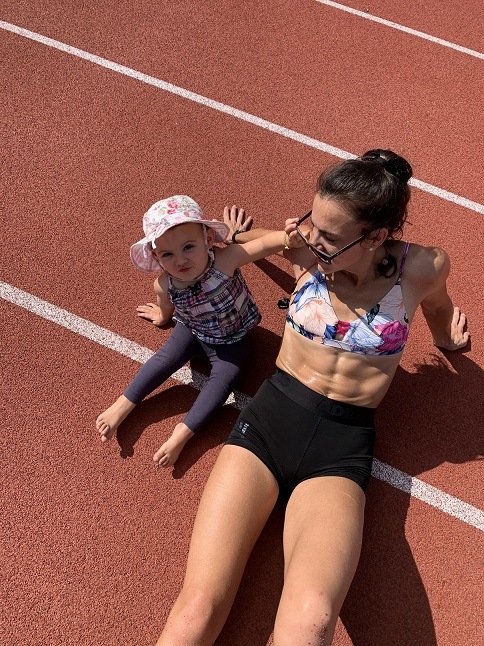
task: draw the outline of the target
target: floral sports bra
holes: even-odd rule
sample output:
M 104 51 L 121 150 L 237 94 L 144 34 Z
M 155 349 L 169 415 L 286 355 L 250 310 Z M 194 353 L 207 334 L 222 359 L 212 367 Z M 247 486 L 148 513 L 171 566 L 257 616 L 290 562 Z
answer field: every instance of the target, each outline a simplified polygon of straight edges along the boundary
M 401 285 L 401 280 L 409 245 L 406 243 L 396 283 L 377 305 L 353 322 L 339 321 L 332 306 L 324 274 L 317 269 L 313 276 L 293 295 L 286 317 L 287 323 L 303 336 L 327 346 L 331 346 L 354 353 L 369 355 L 387 355 L 402 352 L 409 334 L 409 323 L 405 310 Z

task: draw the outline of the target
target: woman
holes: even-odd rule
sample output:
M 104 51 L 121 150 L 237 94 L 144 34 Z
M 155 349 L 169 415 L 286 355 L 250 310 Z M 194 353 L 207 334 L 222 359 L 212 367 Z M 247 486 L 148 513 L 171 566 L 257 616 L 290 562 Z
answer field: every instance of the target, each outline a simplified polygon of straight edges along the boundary
M 337 618 L 357 566 L 361 546 L 366 486 L 370 477 L 374 439 L 373 413 L 386 393 L 396 372 L 416 309 L 420 305 L 436 345 L 449 350 L 463 348 L 468 340 L 465 315 L 453 306 L 446 289 L 450 261 L 443 250 L 406 243 L 398 239 L 405 221 L 412 168 L 403 158 L 388 150 L 371 150 L 358 159 L 346 161 L 321 173 L 311 211 L 299 221 L 287 220 L 286 227 L 291 248 L 284 251 L 295 271 L 296 285 L 290 300 L 276 373 L 264 383 L 239 418 L 219 456 L 205 488 L 195 522 L 183 588 L 171 612 L 158 645 L 212 644 L 219 634 L 231 608 L 248 557 L 281 492 L 288 498 L 284 529 L 284 584 L 274 627 L 274 646 L 323 645 L 331 644 Z M 234 233 L 233 242 L 244 242 L 262 234 L 258 231 Z

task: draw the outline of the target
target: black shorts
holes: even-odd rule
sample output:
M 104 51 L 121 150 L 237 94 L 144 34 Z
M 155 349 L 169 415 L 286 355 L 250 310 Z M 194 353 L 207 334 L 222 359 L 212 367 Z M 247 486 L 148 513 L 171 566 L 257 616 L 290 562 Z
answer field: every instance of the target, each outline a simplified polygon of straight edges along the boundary
M 241 446 L 251 451 L 267 466 L 277 480 L 282 494 L 288 496 L 300 482 L 311 478 L 331 475 L 348 478 L 354 481 L 365 491 L 371 474 L 375 436 L 374 417 L 375 409 L 346 404 L 328 398 L 313 391 L 283 371 L 277 370 L 274 375 L 264 382 L 254 397 L 242 411 L 226 443 Z

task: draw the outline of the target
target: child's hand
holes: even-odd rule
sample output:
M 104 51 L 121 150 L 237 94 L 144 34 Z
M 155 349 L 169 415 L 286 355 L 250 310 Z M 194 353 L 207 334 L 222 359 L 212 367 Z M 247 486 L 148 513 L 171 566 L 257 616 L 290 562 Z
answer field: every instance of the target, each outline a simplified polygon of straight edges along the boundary
M 137 307 L 137 316 L 145 319 L 152 322 L 156 326 L 161 326 L 165 324 L 165 322 L 162 317 L 160 307 L 156 304 L 152 303 L 148 303 L 145 305 L 141 305 Z
M 229 209 L 228 205 L 224 208 L 223 221 L 229 228 L 229 232 L 225 241 L 227 245 L 232 243 L 232 237 L 235 232 L 243 232 L 248 230 L 251 228 L 253 220 L 250 216 L 246 217 L 244 208 L 238 208 L 235 204 Z
M 467 321 L 466 316 L 462 313 L 458 307 L 454 307 L 454 311 L 451 324 L 450 339 L 440 343 L 438 340 L 434 340 L 435 345 L 440 348 L 451 351 L 460 349 L 466 346 L 469 340 L 470 336 L 469 332 L 467 330 Z
M 299 218 L 290 218 L 285 221 L 285 225 L 284 229 L 287 236 L 288 248 L 298 248 L 304 246 L 304 242 L 299 234 L 296 229 L 296 224 Z

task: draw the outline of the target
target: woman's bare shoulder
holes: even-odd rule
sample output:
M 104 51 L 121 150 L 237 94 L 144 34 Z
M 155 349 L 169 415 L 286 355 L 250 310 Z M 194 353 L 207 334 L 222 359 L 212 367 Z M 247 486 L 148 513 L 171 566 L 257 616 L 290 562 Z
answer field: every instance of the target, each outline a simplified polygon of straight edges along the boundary
M 446 278 L 449 272 L 450 266 L 450 262 L 448 254 L 441 248 L 436 246 L 424 246 L 414 243 L 410 243 L 409 250 L 405 265 L 405 276 L 407 280 L 415 281 L 427 284 L 437 283 Z

